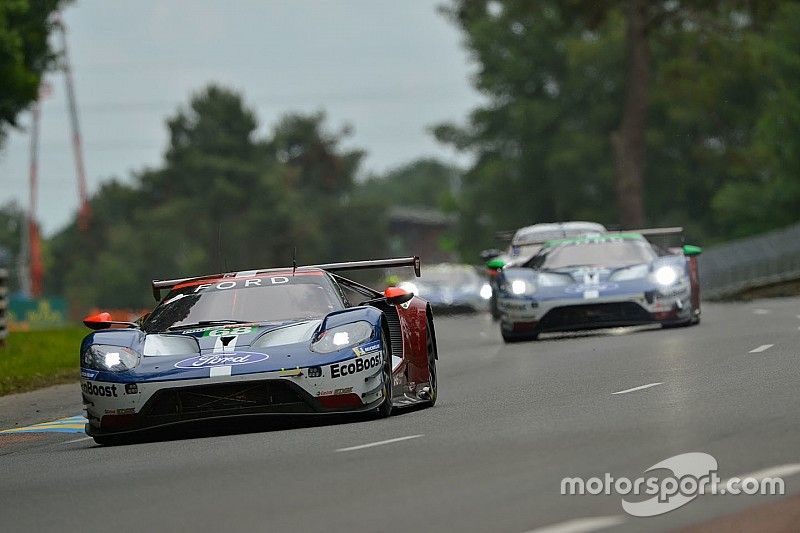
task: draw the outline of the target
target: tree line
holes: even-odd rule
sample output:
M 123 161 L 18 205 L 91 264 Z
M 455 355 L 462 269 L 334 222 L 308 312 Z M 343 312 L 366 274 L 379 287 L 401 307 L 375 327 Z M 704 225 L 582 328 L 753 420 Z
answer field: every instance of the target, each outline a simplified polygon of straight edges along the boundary
M 606 0 L 452 0 L 441 12 L 458 27 L 476 70 L 472 83 L 486 98 L 463 122 L 434 125 L 432 131 L 439 141 L 473 156 L 473 163 L 463 170 L 430 159 L 415 161 L 382 175 L 359 179 L 363 151 L 341 147 L 348 130 L 328 130 L 322 114 L 286 114 L 267 135 L 258 135 L 258 120 L 240 93 L 210 84 L 166 122 L 171 137 L 161 166 L 136 173 L 132 180 L 108 180 L 93 196 L 91 230 L 80 233 L 74 222 L 48 240 L 45 247 L 48 292 L 65 295 L 77 305 L 139 306 L 149 303 L 142 279 L 289 263 L 295 247 L 300 262 L 374 256 L 387 252 L 387 212 L 391 206 L 429 206 L 456 214 L 452 240 L 464 261 L 476 262 L 478 251 L 493 244 L 495 232 L 539 221 L 583 219 L 626 228 L 648 225 L 683 225 L 692 241 L 708 244 L 755 233 L 796 222 L 800 196 L 800 4 L 788 1 L 706 0 Z M 0 84 L 0 134 L 31 99 L 31 86 L 55 57 L 40 36 L 49 30 L 46 13 L 59 3 L 17 1 L 0 14 L 0 35 L 36 29 L 29 45 L 23 43 L 13 65 L 0 53 L 0 71 L 27 72 L 18 84 Z M 21 212 L 12 206 L 0 211 L 0 245 L 16 252 Z

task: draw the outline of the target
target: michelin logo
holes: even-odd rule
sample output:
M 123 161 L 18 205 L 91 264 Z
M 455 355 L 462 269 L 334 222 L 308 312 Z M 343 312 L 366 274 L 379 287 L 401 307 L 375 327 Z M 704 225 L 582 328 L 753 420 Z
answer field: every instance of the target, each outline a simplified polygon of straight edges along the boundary
M 379 350 L 381 348 L 381 344 L 380 340 L 376 340 L 365 344 L 358 347 L 354 347 L 353 350 L 354 354 L 358 357 L 365 355 L 365 354 Z

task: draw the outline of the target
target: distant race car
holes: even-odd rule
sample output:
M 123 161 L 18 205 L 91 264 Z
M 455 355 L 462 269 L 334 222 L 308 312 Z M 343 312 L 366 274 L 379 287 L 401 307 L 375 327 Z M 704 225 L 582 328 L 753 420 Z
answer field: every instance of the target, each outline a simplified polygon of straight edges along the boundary
M 497 304 L 498 287 L 497 282 L 497 276 L 502 268 L 521 264 L 533 257 L 541 248 L 545 242 L 554 239 L 574 237 L 591 233 L 603 233 L 607 231 L 603 225 L 594 222 L 576 221 L 548 223 L 541 223 L 523 227 L 512 233 L 503 231 L 498 235 L 506 240 L 510 237 L 510 243 L 508 249 L 504 251 L 494 249 L 482 251 L 481 256 L 486 261 L 486 272 L 492 292 L 489 305 L 493 318 L 499 319 L 500 313 Z
M 590 329 L 647 324 L 661 324 L 667 327 L 689 325 L 700 321 L 699 282 L 696 257 L 701 251 L 699 247 L 687 245 L 679 249 L 666 249 L 650 243 L 644 235 L 668 235 L 681 233 L 681 228 L 666 228 L 636 232 L 600 234 L 548 241 L 535 256 L 520 266 L 505 268 L 498 275 L 498 303 L 502 336 L 506 342 L 536 339 L 541 332 Z
M 185 422 L 234 416 L 274 414 L 292 415 L 374 411 L 385 418 L 397 407 L 419 404 L 433 405 L 437 398 L 437 348 L 430 304 L 397 286 L 379 292 L 339 275 L 342 270 L 412 266 L 420 274 L 418 257 L 249 271 L 153 282 L 153 290 L 159 305 L 137 323 L 111 321 L 108 312 L 86 318 L 85 325 L 96 330 L 84 339 L 81 348 L 81 385 L 88 422 L 85 431 L 99 443 L 115 443 L 136 431 Z M 365 301 L 353 306 L 347 294 Z M 169 292 L 160 299 L 161 289 Z
M 474 267 L 469 265 L 444 263 L 425 267 L 425 271 L 419 279 L 402 281 L 398 286 L 425 299 L 435 311 L 440 311 L 445 313 L 486 311 L 488 307 L 488 301 L 491 296 L 491 289 L 487 281 L 481 277 Z

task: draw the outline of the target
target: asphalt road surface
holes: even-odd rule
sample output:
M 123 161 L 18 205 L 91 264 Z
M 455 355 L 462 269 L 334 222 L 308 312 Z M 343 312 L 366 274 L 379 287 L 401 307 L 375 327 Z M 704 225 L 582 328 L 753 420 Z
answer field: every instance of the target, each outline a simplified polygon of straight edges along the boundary
M 800 299 L 775 299 L 742 304 L 706 305 L 701 326 L 667 330 L 619 330 L 567 336 L 548 336 L 537 342 L 503 345 L 497 327 L 485 316 L 438 319 L 440 394 L 437 407 L 403 413 L 384 420 L 350 418 L 294 424 L 275 421 L 242 427 L 214 428 L 184 439 L 166 434 L 153 441 L 117 447 L 99 447 L 77 435 L 48 434 L 0 443 L 0 531 L 133 531 L 188 530 L 201 531 L 499 531 L 519 533 L 552 526 L 550 531 L 669 530 L 720 519 L 720 524 L 767 524 L 769 517 L 799 515 L 789 496 L 800 494 L 800 410 L 798 406 Z M 636 519 L 622 511 L 620 495 L 560 495 L 562 477 L 614 475 L 635 478 L 658 461 L 686 452 L 705 452 L 716 458 L 723 478 L 771 469 L 785 476 L 786 496 L 702 495 L 680 508 L 656 517 Z M 779 513 L 769 510 L 780 502 L 789 506 Z

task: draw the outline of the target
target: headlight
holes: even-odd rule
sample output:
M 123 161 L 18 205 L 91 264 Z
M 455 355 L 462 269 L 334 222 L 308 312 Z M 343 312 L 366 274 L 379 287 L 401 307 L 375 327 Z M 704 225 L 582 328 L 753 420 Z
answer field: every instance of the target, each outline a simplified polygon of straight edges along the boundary
M 511 286 L 511 292 L 516 295 L 520 295 L 525 293 L 527 289 L 527 285 L 525 281 L 517 279 L 512 281 Z
M 311 349 L 316 352 L 321 353 L 328 353 L 354 346 L 367 340 L 372 336 L 373 330 L 372 326 L 367 322 L 360 321 L 335 327 L 325 331 L 311 344 Z
M 479 293 L 481 298 L 487 300 L 491 298 L 492 294 L 492 290 L 491 286 L 487 283 L 485 283 L 481 288 Z
M 661 285 L 667 286 L 673 284 L 678 278 L 678 273 L 676 269 L 670 266 L 662 266 L 655 271 L 654 275 L 655 281 Z
M 419 293 L 417 285 L 411 282 L 402 282 L 404 283 L 400 283 L 399 287 L 409 293 L 411 293 L 415 295 L 419 295 Z
M 82 355 L 81 366 L 86 368 L 105 371 L 120 372 L 132 369 L 139 363 L 139 356 L 133 351 L 127 348 L 117 346 L 97 345 L 92 345 L 84 351 Z

